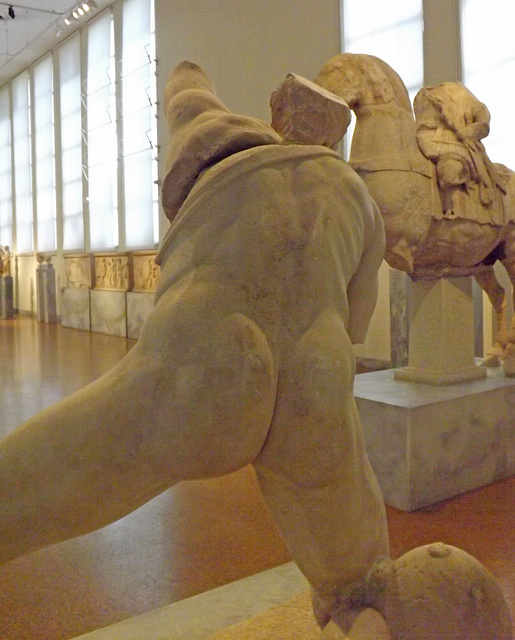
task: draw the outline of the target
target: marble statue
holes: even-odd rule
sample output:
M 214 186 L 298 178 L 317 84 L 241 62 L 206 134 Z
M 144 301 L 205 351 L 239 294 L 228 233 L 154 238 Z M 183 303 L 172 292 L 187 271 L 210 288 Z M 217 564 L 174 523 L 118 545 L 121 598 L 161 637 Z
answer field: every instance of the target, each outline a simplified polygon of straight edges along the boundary
M 0 275 L 7 276 L 11 276 L 11 265 L 10 263 L 11 255 L 9 247 L 8 245 L 2 246 L 0 244 Z
M 212 82 L 199 66 L 185 61 L 171 73 L 165 92 L 165 112 L 171 139 L 162 191 L 163 207 L 171 223 L 157 259 L 161 269 L 154 310 L 144 326 L 138 343 L 114 369 L 83 389 L 30 419 L 0 442 L 0 562 L 6 562 L 31 550 L 92 531 L 120 518 L 179 481 L 228 474 L 251 462 L 270 512 L 294 558 L 311 585 L 314 612 L 321 627 L 334 623 L 345 634 L 366 607 L 373 607 L 391 619 L 395 631 L 414 611 L 398 609 L 408 601 L 389 559 L 388 536 L 383 500 L 366 454 L 353 391 L 354 367 L 352 343 L 363 341 L 377 297 L 377 272 L 384 254 L 384 229 L 379 211 L 360 178 L 329 146 L 335 145 L 334 113 L 349 114 L 341 100 L 291 75 L 272 97 L 273 122 L 286 139 L 265 122 L 231 113 L 216 96 Z M 501 615 L 494 614 L 498 640 L 508 640 Z M 330 135 L 321 140 L 325 117 Z M 310 99 L 314 105 L 311 121 L 308 117 Z
M 366 456 L 353 391 L 354 364 L 352 344 L 363 340 L 377 297 L 377 271 L 385 251 L 382 218 L 361 180 L 336 152 L 318 145 L 284 143 L 279 134 L 265 122 L 231 113 L 216 96 L 211 81 L 198 66 L 184 62 L 171 75 L 165 94 L 166 114 L 171 140 L 162 192 L 163 205 L 171 223 L 158 257 L 161 273 L 154 309 L 136 345 L 114 369 L 78 392 L 30 419 L 0 442 L 0 561 L 4 562 L 38 548 L 97 529 L 115 521 L 181 480 L 222 475 L 252 462 L 267 503 L 296 560 L 312 585 L 314 606 L 320 623 L 324 625 L 338 608 L 343 625 L 353 619 L 355 594 L 360 592 L 364 577 L 389 551 L 383 500 Z
M 37 252 L 35 255 L 37 263 L 40 265 L 44 265 L 44 263 L 50 264 L 52 260 L 53 255 L 51 253 Z
M 407 91 L 399 75 L 382 60 L 370 55 L 344 53 L 330 60 L 320 70 L 316 83 L 345 99 L 356 115 L 356 126 L 351 149 L 350 164 L 364 180 L 382 213 L 386 232 L 386 260 L 392 267 L 407 272 L 414 280 L 473 275 L 492 303 L 496 316 L 494 346 L 485 364 L 498 364 L 501 357 L 506 375 L 515 376 L 515 321 L 508 329 L 505 317 L 505 293 L 494 273 L 494 265 L 498 260 L 504 265 L 511 281 L 515 283 L 515 179 L 512 171 L 489 160 L 481 142 L 489 131 L 489 112 L 461 83 L 448 83 L 423 89 L 414 100 L 416 122 Z
M 321 636 L 323 640 L 335 640 L 347 638 L 402 640 L 509 640 L 512 636 L 512 623 L 509 611 L 499 586 L 492 575 L 473 557 L 461 549 L 438 542 L 411 550 L 396 560 L 384 559 L 368 577 L 369 597 L 376 608 L 387 622 L 387 629 L 380 620 L 369 619 L 366 624 L 356 625 L 356 635 L 346 636 L 334 622 L 329 623 Z

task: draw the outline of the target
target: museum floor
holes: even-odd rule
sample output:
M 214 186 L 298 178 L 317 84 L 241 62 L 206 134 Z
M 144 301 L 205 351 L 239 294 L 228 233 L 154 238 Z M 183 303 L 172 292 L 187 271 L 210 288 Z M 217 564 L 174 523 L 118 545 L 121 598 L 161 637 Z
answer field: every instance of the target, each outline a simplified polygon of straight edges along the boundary
M 288 562 L 292 559 L 278 536 L 257 489 L 252 469 L 246 469 L 218 480 L 184 483 L 161 495 L 134 513 L 103 530 L 18 559 L 0 569 L 0 639 L 5 640 L 64 640 L 244 578 Z M 4 435 L 32 414 L 91 381 L 115 364 L 135 342 L 129 340 L 38 323 L 31 318 L 18 317 L 13 320 L 0 320 L 0 359 L 2 363 L 0 385 L 0 435 Z M 407 513 L 388 508 L 392 555 L 396 557 L 415 546 L 439 540 L 461 547 L 478 558 L 498 578 L 515 614 L 515 476 L 502 482 L 454 498 L 417 512 Z

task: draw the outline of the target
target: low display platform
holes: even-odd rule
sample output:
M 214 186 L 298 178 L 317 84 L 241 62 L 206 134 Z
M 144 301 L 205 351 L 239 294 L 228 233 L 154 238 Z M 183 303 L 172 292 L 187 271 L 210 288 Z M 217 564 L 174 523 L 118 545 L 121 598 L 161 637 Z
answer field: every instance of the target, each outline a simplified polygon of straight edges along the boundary
M 357 375 L 355 383 L 355 396 L 362 423 L 369 459 L 380 484 L 386 504 L 404 511 L 411 511 L 491 483 L 515 474 L 515 378 L 505 378 L 500 368 L 488 369 L 486 378 L 442 386 L 394 379 L 395 369 Z

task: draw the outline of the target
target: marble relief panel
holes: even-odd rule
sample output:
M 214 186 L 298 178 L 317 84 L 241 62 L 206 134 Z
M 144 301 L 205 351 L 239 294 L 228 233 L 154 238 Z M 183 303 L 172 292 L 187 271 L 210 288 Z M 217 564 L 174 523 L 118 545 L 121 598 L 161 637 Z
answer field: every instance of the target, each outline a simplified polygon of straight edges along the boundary
M 66 287 L 77 289 L 91 289 L 94 279 L 94 259 L 92 254 L 80 253 L 82 254 L 66 254 L 64 257 L 66 280 Z
M 152 251 L 133 252 L 133 261 L 134 283 L 133 291 L 138 292 L 151 293 L 155 292 L 160 273 L 160 267 L 156 264 L 155 259 L 158 252 Z
M 132 255 L 129 253 L 114 253 L 99 253 L 94 255 L 95 273 L 95 289 L 104 290 L 126 291 L 131 290 L 133 285 L 132 278 Z

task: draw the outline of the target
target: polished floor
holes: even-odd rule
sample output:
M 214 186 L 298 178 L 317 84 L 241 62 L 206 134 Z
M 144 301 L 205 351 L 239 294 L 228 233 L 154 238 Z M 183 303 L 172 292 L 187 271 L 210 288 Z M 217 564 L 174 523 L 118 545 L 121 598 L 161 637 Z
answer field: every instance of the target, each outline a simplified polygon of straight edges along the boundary
M 0 639 L 5 640 L 64 640 L 214 588 L 290 561 L 290 556 L 280 539 L 262 501 L 251 467 L 217 480 L 183 483 L 159 496 L 131 515 L 100 531 L 23 557 L 0 568 Z M 135 343 L 129 340 L 38 323 L 32 319 L 20 316 L 12 320 L 0 320 L 0 435 L 6 434 L 31 415 L 93 380 L 116 363 Z M 392 553 L 395 558 L 414 546 L 438 540 L 464 548 L 485 564 L 499 580 L 515 614 L 515 477 L 411 514 L 388 508 Z

